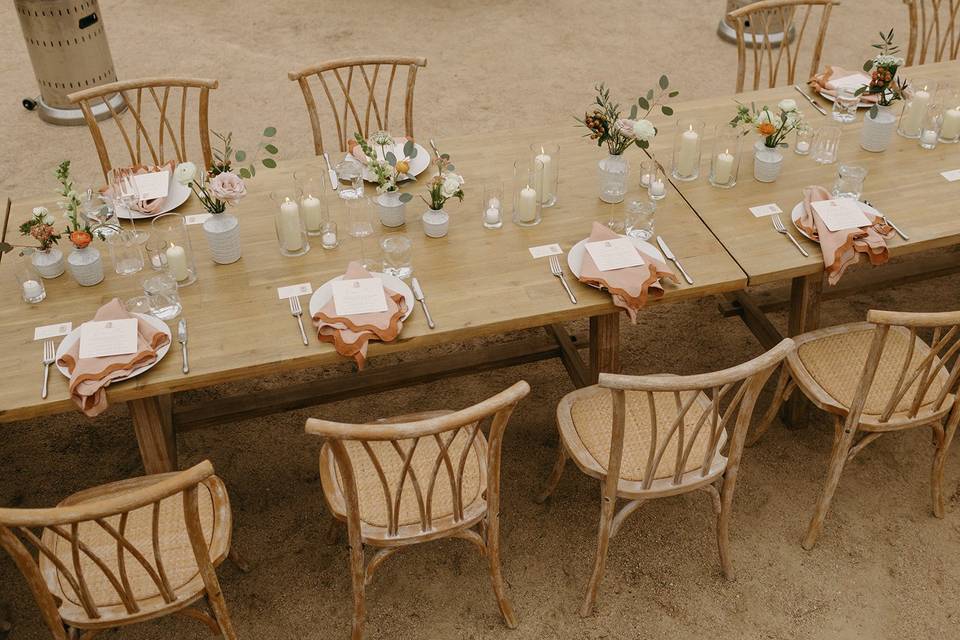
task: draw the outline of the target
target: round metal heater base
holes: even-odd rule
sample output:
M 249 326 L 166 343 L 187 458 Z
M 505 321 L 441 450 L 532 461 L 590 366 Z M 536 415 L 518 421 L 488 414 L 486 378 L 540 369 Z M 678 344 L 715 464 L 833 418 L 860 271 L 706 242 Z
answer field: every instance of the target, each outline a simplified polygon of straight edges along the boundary
M 83 125 L 85 122 L 82 111 L 78 108 L 65 109 L 51 106 L 45 103 L 42 98 L 36 98 L 37 105 L 36 109 L 40 118 L 46 122 L 57 125 Z M 92 111 L 96 120 L 103 120 L 112 116 L 108 106 L 102 102 L 92 106 Z M 120 94 L 115 94 L 107 101 L 116 113 L 120 113 L 126 109 L 126 104 Z
M 735 28 L 730 26 L 724 19 L 721 19 L 718 26 L 718 35 L 724 40 L 733 43 L 737 43 L 737 34 Z M 769 38 L 772 45 L 778 47 L 783 43 L 785 34 L 782 32 L 769 33 Z M 747 32 L 743 35 L 747 46 L 752 48 L 754 45 L 754 39 L 751 33 Z M 792 41 L 795 36 L 795 29 L 792 25 L 787 34 L 788 42 Z M 761 42 L 764 38 L 758 38 Z

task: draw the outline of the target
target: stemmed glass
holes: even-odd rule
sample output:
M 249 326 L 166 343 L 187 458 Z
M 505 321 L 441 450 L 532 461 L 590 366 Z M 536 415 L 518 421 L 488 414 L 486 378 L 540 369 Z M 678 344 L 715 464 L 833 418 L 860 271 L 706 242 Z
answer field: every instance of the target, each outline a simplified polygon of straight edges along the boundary
M 346 199 L 347 209 L 347 229 L 350 236 L 359 240 L 362 266 L 369 271 L 374 270 L 376 266 L 374 261 L 368 260 L 365 254 L 364 239 L 373 235 L 374 231 L 372 206 L 367 198 Z

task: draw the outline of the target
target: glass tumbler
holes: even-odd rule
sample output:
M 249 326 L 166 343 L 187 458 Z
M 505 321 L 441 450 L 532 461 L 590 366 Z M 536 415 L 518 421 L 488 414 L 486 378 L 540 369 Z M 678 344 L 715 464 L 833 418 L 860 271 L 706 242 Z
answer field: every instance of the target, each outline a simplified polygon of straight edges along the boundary
M 152 275 L 145 279 L 142 284 L 144 293 L 147 299 L 151 313 L 158 318 L 167 321 L 172 320 L 181 314 L 182 306 L 178 291 L 178 284 L 174 277 L 168 272 L 160 272 Z
M 859 96 L 855 95 L 855 90 L 848 88 L 842 88 L 837 91 L 834 101 L 832 111 L 832 116 L 834 120 L 845 124 L 856 121 L 856 113 L 859 102 Z
M 811 150 L 814 134 L 812 128 L 804 124 L 802 124 L 796 128 L 794 151 L 795 154 L 804 156 L 809 154 Z
M 824 164 L 829 164 L 837 162 L 839 142 L 841 135 L 841 127 L 838 125 L 826 125 L 819 128 L 814 135 L 812 151 L 813 158 L 817 163 Z
M 704 123 L 700 120 L 685 120 L 679 120 L 674 140 L 672 177 L 682 181 L 692 181 L 698 179 L 700 172 L 701 150 L 701 142 L 703 135 Z
M 323 221 L 330 219 L 325 195 L 327 189 L 323 172 L 316 169 L 294 171 L 294 181 L 301 195 L 299 202 L 300 211 L 306 231 L 309 236 L 320 236 Z
M 652 159 L 648 159 L 641 162 L 639 171 L 640 173 L 640 185 L 642 189 L 648 189 L 650 183 L 652 178 L 656 173 L 656 161 Z
M 838 176 L 835 181 L 832 190 L 832 194 L 833 198 L 848 198 L 859 200 L 863 192 L 864 182 L 867 175 L 868 171 L 865 167 L 858 165 L 846 163 L 840 163 L 838 171 Z
M 141 250 L 140 233 L 123 229 L 106 237 L 106 242 L 109 248 L 115 271 L 118 275 L 130 275 L 141 271 L 144 266 L 144 258 Z
M 150 239 L 165 242 L 164 255 L 167 270 L 176 280 L 179 286 L 188 286 L 196 281 L 196 267 L 186 223 L 182 215 L 175 213 L 167 213 L 154 218 L 151 223 L 152 230 Z
M 166 253 L 167 243 L 165 239 L 153 233 L 147 240 L 145 244 L 145 248 L 146 256 L 151 268 L 157 271 L 162 271 L 167 269 L 167 262 Z
M 541 204 L 544 209 L 553 206 L 557 201 L 559 177 L 559 145 L 554 143 L 530 144 L 530 148 L 534 170 L 534 187 L 540 196 Z
M 933 105 L 928 108 L 923 121 L 919 141 L 921 148 L 931 150 L 936 148 L 941 133 L 943 116 L 942 109 L 937 105 Z
M 738 132 L 727 125 L 717 125 L 711 160 L 711 165 L 709 179 L 711 185 L 721 188 L 731 188 L 736 185 L 738 174 L 740 156 L 739 152 L 740 136 Z
M 39 303 L 45 299 L 46 295 L 43 279 L 31 262 L 29 256 L 23 256 L 15 261 L 14 270 L 14 276 L 17 281 L 22 299 L 26 302 L 31 304 L 35 304 Z
M 638 238 L 644 240 L 648 240 L 652 238 L 654 234 L 654 216 L 656 207 L 654 202 L 648 199 L 639 199 L 631 201 L 627 204 L 624 219 L 624 229 L 627 236 Z
M 321 226 L 321 245 L 323 249 L 335 249 L 339 243 L 337 225 L 335 221 L 325 221 Z
M 351 154 L 347 153 L 342 161 L 336 165 L 335 170 L 338 180 L 338 194 L 340 198 L 350 200 L 364 197 L 363 164 Z
M 485 228 L 490 229 L 497 229 L 502 227 L 503 223 L 503 184 L 498 180 L 493 180 L 483 183 L 482 218 L 482 223 Z
M 380 243 L 383 262 L 383 272 L 404 279 L 410 278 L 413 272 L 411 264 L 411 240 L 405 235 L 392 234 L 383 238 Z

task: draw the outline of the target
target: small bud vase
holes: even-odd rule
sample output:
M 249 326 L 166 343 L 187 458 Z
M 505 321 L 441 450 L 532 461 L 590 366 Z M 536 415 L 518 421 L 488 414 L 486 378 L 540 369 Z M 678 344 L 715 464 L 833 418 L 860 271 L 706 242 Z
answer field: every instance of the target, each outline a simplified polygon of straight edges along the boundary
M 376 202 L 380 221 L 383 226 L 390 228 L 395 228 L 405 225 L 405 218 L 406 204 L 400 200 L 401 193 L 395 191 L 382 193 L 373 200 Z
M 76 249 L 68 256 L 67 260 L 71 274 L 80 286 L 93 286 L 103 281 L 104 277 L 104 273 L 102 260 L 100 252 L 94 247 L 89 245 L 80 249 Z
M 224 265 L 233 263 L 241 258 L 241 249 L 239 225 L 239 219 L 234 215 L 227 213 L 212 214 L 203 224 L 203 229 L 212 258 L 215 263 Z
M 864 116 L 860 144 L 864 150 L 877 153 L 885 151 L 892 140 L 897 127 L 897 119 L 888 106 L 878 106 L 878 111 L 875 118 L 871 116 L 869 112 Z
M 41 276 L 46 279 L 51 279 L 56 278 L 63 274 L 66 267 L 62 251 L 56 247 L 50 247 L 49 249 L 43 250 L 38 249 L 33 252 L 30 257 L 31 262 Z
M 767 183 L 775 182 L 781 173 L 784 159 L 782 152 L 777 148 L 766 147 L 762 141 L 756 141 L 754 148 L 754 177 L 756 181 Z
M 441 238 L 447 235 L 449 228 L 449 216 L 443 209 L 437 210 L 430 209 L 423 214 L 421 218 L 424 232 L 428 237 L 435 238 Z

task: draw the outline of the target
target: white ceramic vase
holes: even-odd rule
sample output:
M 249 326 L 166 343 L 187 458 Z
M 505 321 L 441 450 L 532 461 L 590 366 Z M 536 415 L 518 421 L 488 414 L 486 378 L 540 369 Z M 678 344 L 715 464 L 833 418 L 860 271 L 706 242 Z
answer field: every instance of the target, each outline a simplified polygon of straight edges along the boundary
M 41 276 L 46 279 L 51 279 L 56 278 L 63 274 L 66 268 L 63 253 L 58 247 L 52 247 L 46 250 L 37 250 L 32 253 L 30 257 L 31 262 Z
M 872 152 L 882 152 L 887 149 L 897 128 L 897 119 L 888 106 L 879 106 L 876 118 L 872 118 L 868 112 L 864 118 L 861 133 L 861 147 L 865 150 Z
M 203 222 L 203 229 L 213 261 L 218 264 L 230 264 L 240 259 L 241 255 L 241 249 L 239 225 L 239 219 L 234 215 L 227 213 L 214 214 Z
M 604 202 L 615 204 L 623 201 L 627 190 L 627 179 L 630 167 L 627 159 L 622 155 L 611 154 L 598 162 L 599 198 Z
M 383 226 L 391 228 L 399 227 L 405 225 L 405 216 L 406 204 L 400 200 L 401 193 L 397 192 L 386 192 L 376 197 L 375 201 L 377 205 L 380 222 Z
M 80 286 L 92 286 L 100 283 L 104 278 L 104 273 L 102 259 L 99 251 L 90 245 L 81 249 L 76 249 L 68 256 L 67 260 L 71 274 Z
M 443 209 L 437 210 L 430 209 L 421 217 L 424 232 L 428 237 L 439 238 L 446 236 L 449 229 L 449 216 Z
M 767 183 L 772 183 L 778 178 L 781 172 L 784 158 L 782 153 L 779 149 L 766 147 L 762 141 L 756 141 L 754 148 L 754 177 L 756 181 Z

